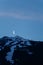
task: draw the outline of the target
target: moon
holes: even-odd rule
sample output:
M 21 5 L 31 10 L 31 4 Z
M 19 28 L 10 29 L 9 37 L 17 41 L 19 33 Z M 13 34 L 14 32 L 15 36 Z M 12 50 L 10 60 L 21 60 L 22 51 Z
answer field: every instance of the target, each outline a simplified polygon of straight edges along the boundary
M 15 30 L 14 29 L 12 33 L 13 33 L 14 36 L 15 34 Z

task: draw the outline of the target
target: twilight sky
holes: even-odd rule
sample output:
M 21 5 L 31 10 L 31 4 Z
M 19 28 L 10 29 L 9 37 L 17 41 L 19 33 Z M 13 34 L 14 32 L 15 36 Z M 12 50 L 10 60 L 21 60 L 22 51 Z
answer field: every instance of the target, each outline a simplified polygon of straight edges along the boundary
M 14 35 L 18 35 L 28 39 L 36 40 L 40 40 L 43 41 L 43 0 L 0 0 L 0 37 L 7 36 L 13 36 L 12 31 L 14 30 L 16 34 Z

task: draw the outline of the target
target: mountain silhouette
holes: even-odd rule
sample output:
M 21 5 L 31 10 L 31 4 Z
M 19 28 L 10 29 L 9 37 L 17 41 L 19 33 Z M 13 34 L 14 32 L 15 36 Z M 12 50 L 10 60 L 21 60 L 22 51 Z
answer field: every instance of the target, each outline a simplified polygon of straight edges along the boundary
M 1 38 L 0 39 L 0 65 L 38 65 L 36 64 L 40 65 L 38 64 L 43 65 L 43 41 L 36 41 L 25 39 L 19 36 L 11 37 L 5 36 Z

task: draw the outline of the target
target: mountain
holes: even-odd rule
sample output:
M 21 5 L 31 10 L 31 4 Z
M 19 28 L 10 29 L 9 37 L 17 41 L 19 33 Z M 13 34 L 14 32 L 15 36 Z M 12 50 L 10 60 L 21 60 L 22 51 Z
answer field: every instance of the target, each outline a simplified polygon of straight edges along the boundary
M 43 41 L 36 41 L 25 39 L 19 36 L 11 37 L 5 36 L 1 38 L 0 39 L 0 65 L 7 65 L 5 64 L 10 65 L 32 65 L 32 64 L 34 65 L 37 64 L 35 65 L 39 64 L 37 65 L 42 64 L 43 65 Z

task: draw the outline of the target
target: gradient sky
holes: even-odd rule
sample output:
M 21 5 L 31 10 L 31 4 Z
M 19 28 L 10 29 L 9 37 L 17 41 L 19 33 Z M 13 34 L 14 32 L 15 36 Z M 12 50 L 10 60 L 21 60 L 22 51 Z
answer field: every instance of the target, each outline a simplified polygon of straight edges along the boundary
M 43 0 L 0 0 L 0 37 L 7 36 L 13 36 L 12 32 L 13 30 L 17 33 L 14 35 L 18 35 L 28 39 L 36 40 L 40 40 L 43 41 Z

